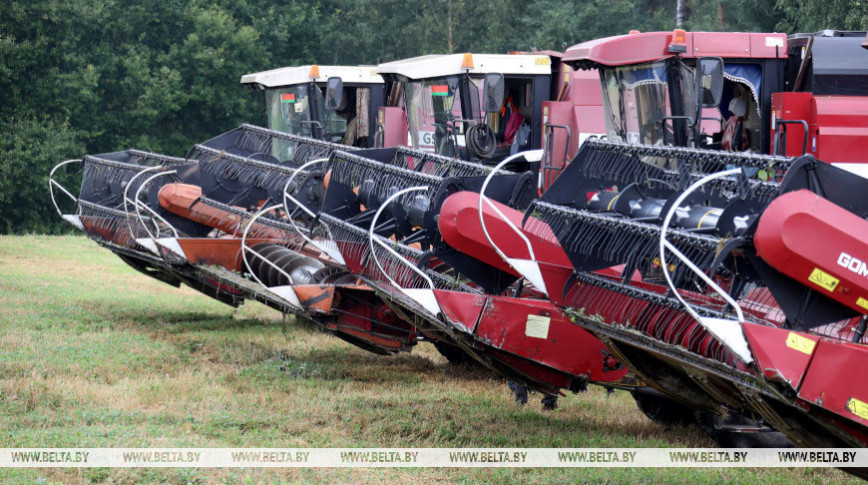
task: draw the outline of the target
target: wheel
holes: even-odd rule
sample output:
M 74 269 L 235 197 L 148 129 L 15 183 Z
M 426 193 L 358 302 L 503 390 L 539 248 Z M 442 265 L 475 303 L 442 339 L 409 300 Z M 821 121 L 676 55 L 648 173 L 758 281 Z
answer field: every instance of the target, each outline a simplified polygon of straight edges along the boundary
M 438 352 L 442 355 L 452 364 L 463 364 L 471 362 L 473 360 L 465 351 L 458 347 L 453 345 L 440 342 L 434 342 L 434 345 Z
M 720 448 L 790 448 L 795 446 L 786 436 L 746 416 L 733 412 L 725 417 L 696 412 L 696 421 L 702 430 L 708 434 Z
M 638 407 L 647 417 L 653 421 L 668 425 L 682 425 L 686 426 L 695 424 L 695 419 L 693 410 L 650 389 L 641 389 L 632 392 L 633 397 L 636 402 Z

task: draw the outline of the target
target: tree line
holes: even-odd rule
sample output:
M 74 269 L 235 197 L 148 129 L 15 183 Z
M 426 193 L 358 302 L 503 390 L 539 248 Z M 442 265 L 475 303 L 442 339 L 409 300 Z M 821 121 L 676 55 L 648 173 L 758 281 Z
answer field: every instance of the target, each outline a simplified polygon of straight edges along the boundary
M 48 199 L 47 176 L 51 166 L 65 158 L 135 148 L 182 156 L 189 146 L 246 122 L 263 122 L 261 98 L 239 86 L 242 74 L 286 66 L 306 64 L 373 64 L 430 53 L 481 52 L 563 48 L 586 40 L 638 30 L 669 30 L 675 27 L 676 6 L 680 4 L 683 27 L 688 30 L 809 32 L 827 28 L 862 31 L 868 24 L 868 5 L 846 0 L 717 0 L 497 0 L 125 0 L 2 0 L 0 23 L 0 233 L 55 232 L 65 230 Z

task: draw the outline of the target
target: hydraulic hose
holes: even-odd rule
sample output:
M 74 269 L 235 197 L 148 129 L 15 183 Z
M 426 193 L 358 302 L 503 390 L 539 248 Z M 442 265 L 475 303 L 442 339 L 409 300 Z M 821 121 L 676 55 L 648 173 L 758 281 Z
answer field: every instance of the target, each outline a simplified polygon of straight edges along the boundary
M 489 158 L 494 154 L 496 147 L 496 139 L 495 134 L 489 125 L 485 123 L 478 123 L 472 125 L 468 130 L 466 134 L 466 145 L 471 154 L 480 158 Z

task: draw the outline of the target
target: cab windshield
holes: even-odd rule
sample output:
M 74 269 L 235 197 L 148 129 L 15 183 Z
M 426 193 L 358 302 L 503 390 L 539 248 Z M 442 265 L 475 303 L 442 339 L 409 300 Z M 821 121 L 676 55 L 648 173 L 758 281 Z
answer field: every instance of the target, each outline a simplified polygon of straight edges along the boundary
M 600 72 L 603 91 L 603 101 L 606 120 L 607 134 L 610 140 L 654 145 L 673 143 L 672 131 L 673 121 L 665 119 L 672 115 L 672 105 L 669 95 L 669 88 L 667 76 L 667 60 L 636 65 L 602 68 Z M 692 89 L 678 89 L 682 94 L 682 105 L 686 111 L 694 106 Z M 679 68 L 682 80 L 693 80 L 692 69 L 680 63 Z
M 464 130 L 466 124 L 460 120 L 481 121 L 480 109 L 481 91 L 483 83 L 482 77 L 469 77 L 463 81 L 459 75 L 440 78 L 416 81 L 408 80 L 403 82 L 406 99 L 409 129 L 409 144 L 414 148 L 447 156 L 458 156 L 458 152 L 465 146 Z
M 265 89 L 265 97 L 268 128 L 274 130 L 300 136 L 316 138 L 339 143 L 342 139 L 347 126 L 347 120 L 333 112 L 325 110 L 323 88 L 309 83 L 297 85 Z

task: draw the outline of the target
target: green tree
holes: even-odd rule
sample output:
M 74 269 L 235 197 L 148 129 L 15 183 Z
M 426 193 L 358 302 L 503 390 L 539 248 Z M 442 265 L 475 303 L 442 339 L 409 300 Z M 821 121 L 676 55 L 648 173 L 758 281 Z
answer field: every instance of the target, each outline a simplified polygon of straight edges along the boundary
M 779 30 L 790 33 L 801 32 L 814 32 L 826 29 L 845 30 L 865 30 L 868 26 L 868 0 L 829 0 L 821 2 L 817 1 L 778 0 L 776 4 L 777 9 L 783 17 L 776 26 Z
M 61 160 L 79 157 L 84 148 L 66 119 L 41 116 L 36 118 L 12 119 L 0 122 L 0 167 L 0 233 L 19 232 L 56 232 L 61 226 L 48 192 L 48 176 L 52 167 Z M 74 187 L 78 179 L 61 172 L 60 181 L 65 185 Z M 58 193 L 58 203 L 65 207 L 71 207 L 71 201 Z

